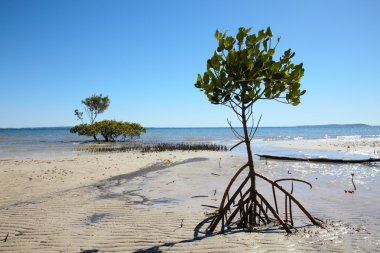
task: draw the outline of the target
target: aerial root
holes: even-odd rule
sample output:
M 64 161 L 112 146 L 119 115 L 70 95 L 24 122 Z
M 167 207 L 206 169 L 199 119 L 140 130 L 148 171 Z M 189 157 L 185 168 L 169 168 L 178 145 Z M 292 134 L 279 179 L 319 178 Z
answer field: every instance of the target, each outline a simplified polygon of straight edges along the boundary
M 272 192 L 274 206 L 250 184 L 251 174 L 248 173 L 246 177 L 233 193 L 230 194 L 231 187 L 238 177 L 244 170 L 249 169 L 247 163 L 237 171 L 229 183 L 225 191 L 219 208 L 215 213 L 212 219 L 208 218 L 200 223 L 204 224 L 206 220 L 210 221 L 206 229 L 206 233 L 213 233 L 218 226 L 221 225 L 221 233 L 234 226 L 238 228 L 249 229 L 251 230 L 259 227 L 278 224 L 288 233 L 292 233 L 292 229 L 295 230 L 293 216 L 293 205 L 297 206 L 308 218 L 314 226 L 322 226 L 322 221 L 312 216 L 300 202 L 293 196 L 294 182 L 302 183 L 312 187 L 310 183 L 301 179 L 291 178 L 281 179 L 273 181 L 260 174 L 253 172 L 255 177 L 263 180 L 272 185 Z M 276 193 L 276 191 L 280 191 L 284 196 L 284 212 L 283 217 L 280 215 Z M 291 180 L 292 186 L 290 193 L 277 183 Z M 245 191 L 242 190 L 248 187 Z

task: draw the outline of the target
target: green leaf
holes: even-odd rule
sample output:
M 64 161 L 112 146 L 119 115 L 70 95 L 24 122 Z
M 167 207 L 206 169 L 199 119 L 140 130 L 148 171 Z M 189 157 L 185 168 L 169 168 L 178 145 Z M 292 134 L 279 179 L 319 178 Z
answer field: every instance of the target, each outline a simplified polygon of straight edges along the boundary
M 198 82 L 202 82 L 202 76 L 199 74 L 198 73 L 197 80 Z
M 219 39 L 221 34 L 218 30 L 216 30 L 214 36 L 216 39 Z
M 285 51 L 284 54 L 285 57 L 289 57 L 291 52 L 291 49 L 289 49 Z
M 214 54 L 212 58 L 211 59 L 211 64 L 212 68 L 216 69 L 214 70 L 219 70 L 220 67 L 219 56 L 216 51 L 215 53 L 214 51 Z
M 269 49 L 267 54 L 270 56 L 273 56 L 275 52 L 275 50 L 273 49 Z
M 219 51 L 220 50 L 216 50 L 220 52 L 221 51 L 223 50 L 224 50 L 225 46 L 224 47 L 225 40 L 223 39 L 219 39 L 218 44 L 218 49 L 219 49 L 221 50 Z
M 264 50 L 267 51 L 268 47 L 267 48 L 267 43 L 269 40 L 269 38 L 265 39 L 263 42 Z
M 264 30 L 260 30 L 258 34 L 258 40 L 260 40 L 260 41 L 264 39 L 265 37 L 265 35 Z
M 203 82 L 204 84 L 208 84 L 209 82 L 209 77 L 206 71 L 203 76 Z
M 238 42 L 240 43 L 238 44 L 242 44 L 243 38 L 244 37 L 243 32 L 239 31 L 236 37 Z
M 273 37 L 273 35 L 270 27 L 268 25 L 267 31 L 266 32 L 269 37 Z

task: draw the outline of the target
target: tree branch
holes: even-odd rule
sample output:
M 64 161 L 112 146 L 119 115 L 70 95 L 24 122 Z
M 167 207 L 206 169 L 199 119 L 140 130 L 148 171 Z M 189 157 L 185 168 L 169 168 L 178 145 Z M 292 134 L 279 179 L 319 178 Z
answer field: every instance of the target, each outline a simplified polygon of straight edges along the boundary
M 236 131 L 237 130 L 233 128 L 231 123 L 227 118 L 227 121 L 231 129 L 235 136 L 236 137 L 240 140 L 244 140 L 244 137 Z
M 238 112 L 234 107 L 233 105 L 232 107 L 232 101 L 229 101 L 230 105 L 230 109 L 231 107 L 235 113 L 241 117 L 242 117 L 241 113 Z
M 286 101 L 282 101 L 278 99 L 274 98 L 275 101 L 286 104 L 291 104 L 291 103 Z
M 252 140 L 255 135 L 260 123 L 262 117 L 262 113 L 261 115 L 254 131 L 251 135 L 251 133 L 249 134 L 250 142 Z M 252 127 L 251 132 L 253 128 L 254 127 Z
M 242 141 L 241 141 L 233 146 L 233 147 L 230 148 L 230 152 L 231 151 L 235 148 L 245 142 L 244 141 L 243 139 Z
M 248 108 L 247 117 L 246 115 L 247 122 L 249 120 L 253 113 L 253 110 L 252 103 Z

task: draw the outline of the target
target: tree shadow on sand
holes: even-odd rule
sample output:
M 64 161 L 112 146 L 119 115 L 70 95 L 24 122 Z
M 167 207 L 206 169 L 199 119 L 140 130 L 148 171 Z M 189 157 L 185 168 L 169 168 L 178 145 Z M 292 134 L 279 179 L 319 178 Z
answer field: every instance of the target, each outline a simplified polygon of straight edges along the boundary
M 197 226 L 194 230 L 194 235 L 192 239 L 187 239 L 178 241 L 161 243 L 161 244 L 153 246 L 149 248 L 143 249 L 139 249 L 133 253 L 159 253 L 167 251 L 167 249 L 161 249 L 164 248 L 170 248 L 182 244 L 191 243 L 196 241 L 200 241 L 207 238 L 211 238 L 215 236 L 222 235 L 228 235 L 238 233 L 245 231 L 249 233 L 253 232 L 254 233 L 260 233 L 264 234 L 268 233 L 275 234 L 283 234 L 285 230 L 281 227 L 275 227 L 271 226 L 271 227 L 258 228 L 253 231 L 249 231 L 240 229 L 230 229 L 223 232 L 214 233 L 210 234 L 211 233 L 205 233 L 200 231 L 204 224 L 209 222 L 213 218 L 211 217 L 205 220 L 201 223 L 197 225 Z M 304 225 L 297 228 L 300 229 L 305 228 L 310 227 L 313 225 Z

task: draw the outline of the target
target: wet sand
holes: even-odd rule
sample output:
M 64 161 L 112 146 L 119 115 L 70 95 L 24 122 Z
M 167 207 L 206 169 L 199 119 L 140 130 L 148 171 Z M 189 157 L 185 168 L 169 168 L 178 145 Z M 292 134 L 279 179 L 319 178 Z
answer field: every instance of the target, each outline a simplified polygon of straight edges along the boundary
M 313 190 L 301 185 L 295 185 L 295 194 L 313 215 L 328 221 L 325 229 L 310 226 L 306 218 L 295 213 L 300 225 L 299 232 L 293 235 L 286 235 L 282 230 L 264 231 L 253 233 L 232 233 L 207 237 L 199 232 L 194 239 L 194 228 L 212 209 L 201 205 L 218 205 L 226 184 L 239 167 L 245 163 L 245 159 L 231 153 L 207 152 L 166 152 L 145 154 L 137 153 L 101 154 L 93 155 L 81 154 L 70 157 L 53 159 L 19 160 L 0 161 L 0 252 L 198 252 L 262 252 L 273 251 L 282 252 L 297 251 L 347 252 L 362 251 L 372 252 L 380 250 L 380 219 L 379 215 L 380 173 L 379 167 L 371 167 L 359 165 L 336 165 L 267 161 L 255 161 L 257 171 L 273 179 L 292 176 L 310 181 L 313 185 Z M 352 188 L 351 173 L 355 173 L 355 182 L 358 190 L 353 194 L 347 194 L 343 190 Z M 264 194 L 270 194 L 269 188 L 259 184 L 259 190 Z

